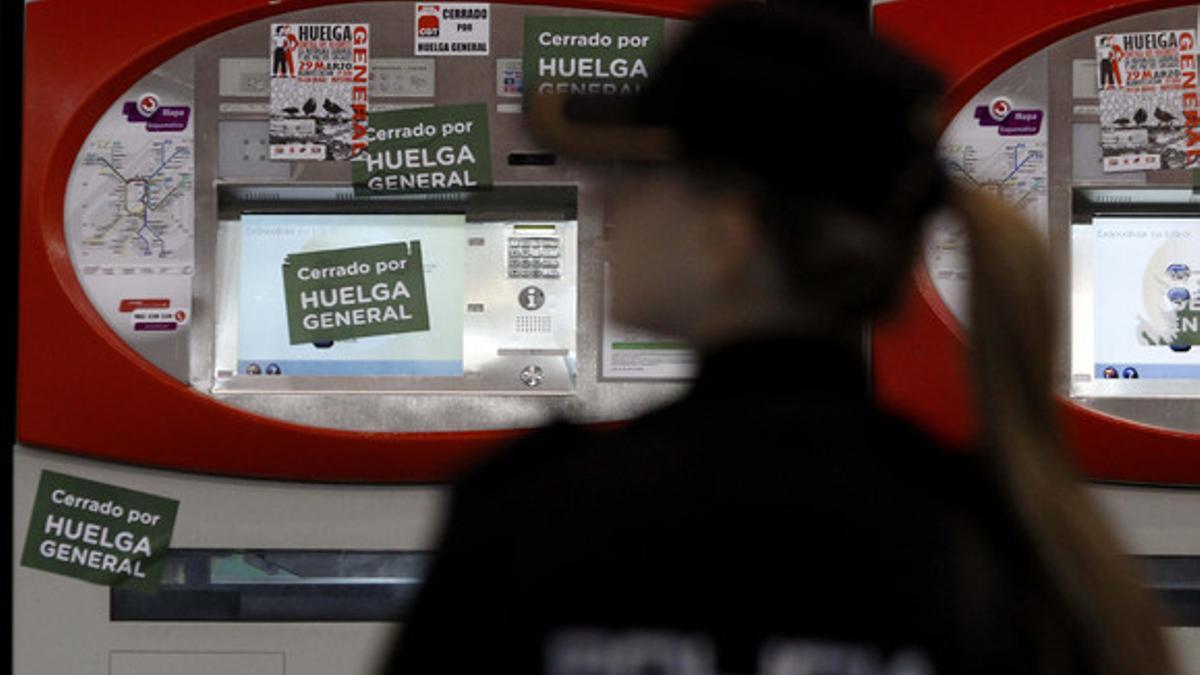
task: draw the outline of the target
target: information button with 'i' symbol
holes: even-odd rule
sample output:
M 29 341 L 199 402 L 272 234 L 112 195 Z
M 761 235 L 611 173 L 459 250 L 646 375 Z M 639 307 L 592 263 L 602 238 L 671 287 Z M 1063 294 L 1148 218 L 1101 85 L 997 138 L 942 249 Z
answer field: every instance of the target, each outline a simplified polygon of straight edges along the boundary
M 540 309 L 544 305 L 545 299 L 544 292 L 539 288 L 535 286 L 528 286 L 520 291 L 518 299 L 521 306 L 526 310 L 533 311 Z

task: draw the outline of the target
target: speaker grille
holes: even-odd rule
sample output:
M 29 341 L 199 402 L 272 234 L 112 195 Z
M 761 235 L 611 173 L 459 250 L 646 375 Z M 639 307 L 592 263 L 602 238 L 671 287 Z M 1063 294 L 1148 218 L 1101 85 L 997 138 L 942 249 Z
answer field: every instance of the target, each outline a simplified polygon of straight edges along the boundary
M 516 327 L 515 329 L 518 334 L 546 334 L 551 332 L 552 328 L 551 316 L 518 316 L 516 319 Z

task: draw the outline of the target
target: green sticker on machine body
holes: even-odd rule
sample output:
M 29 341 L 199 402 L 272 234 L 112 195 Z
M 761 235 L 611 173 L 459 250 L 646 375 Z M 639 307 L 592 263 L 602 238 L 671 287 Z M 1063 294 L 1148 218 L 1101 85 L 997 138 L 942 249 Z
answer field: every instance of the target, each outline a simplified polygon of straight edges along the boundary
M 456 191 L 490 186 L 492 182 L 490 138 L 487 107 L 482 103 L 377 112 L 370 113 L 370 132 L 367 150 L 358 160 L 351 162 L 355 194 L 365 195 L 394 193 Z
M 162 563 L 171 541 L 178 505 L 176 500 L 49 471 L 43 471 L 39 483 L 21 562 L 25 566 L 108 586 L 121 585 L 142 590 L 154 590 L 162 577 Z
M 664 22 L 661 18 L 525 16 L 523 78 L 524 93 L 560 93 L 594 95 L 633 95 L 640 91 L 663 57 Z
M 290 345 L 430 330 L 430 324 L 420 240 L 389 244 L 290 254 L 282 266 L 286 301 Z

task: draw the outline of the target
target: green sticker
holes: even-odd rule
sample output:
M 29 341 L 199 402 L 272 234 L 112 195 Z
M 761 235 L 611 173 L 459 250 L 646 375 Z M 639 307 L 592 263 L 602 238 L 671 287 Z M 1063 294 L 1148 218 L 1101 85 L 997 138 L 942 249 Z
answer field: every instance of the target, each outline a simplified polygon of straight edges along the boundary
M 430 330 L 430 325 L 420 241 L 411 241 L 380 245 L 290 254 L 282 265 L 290 344 L 299 344 Z
M 1172 346 L 1200 346 L 1200 312 L 1192 308 L 1190 301 L 1185 307 L 1177 310 L 1176 315 L 1177 332 L 1171 342 Z
M 600 95 L 630 95 L 638 93 L 662 58 L 664 23 L 661 18 L 624 18 L 525 16 L 523 79 L 525 93 L 558 93 Z
M 162 562 L 170 544 L 179 501 L 49 471 L 42 471 L 21 562 L 25 566 L 105 585 L 122 585 L 142 590 L 154 590 L 162 577 Z
M 418 109 L 375 112 L 370 113 L 371 129 L 367 151 L 357 161 L 351 162 L 355 192 L 360 195 L 412 192 L 454 191 L 490 186 L 492 182 L 490 139 L 487 108 L 483 103 Z

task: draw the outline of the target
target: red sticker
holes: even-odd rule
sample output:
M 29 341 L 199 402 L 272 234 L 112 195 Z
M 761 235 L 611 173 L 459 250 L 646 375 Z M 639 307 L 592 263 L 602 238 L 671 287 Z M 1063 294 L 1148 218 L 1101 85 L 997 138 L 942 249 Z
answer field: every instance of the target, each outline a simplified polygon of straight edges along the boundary
M 147 309 L 145 308 L 158 309 L 169 308 L 171 300 L 158 298 L 156 299 L 123 299 L 119 306 L 120 313 L 128 313 L 140 309 Z

